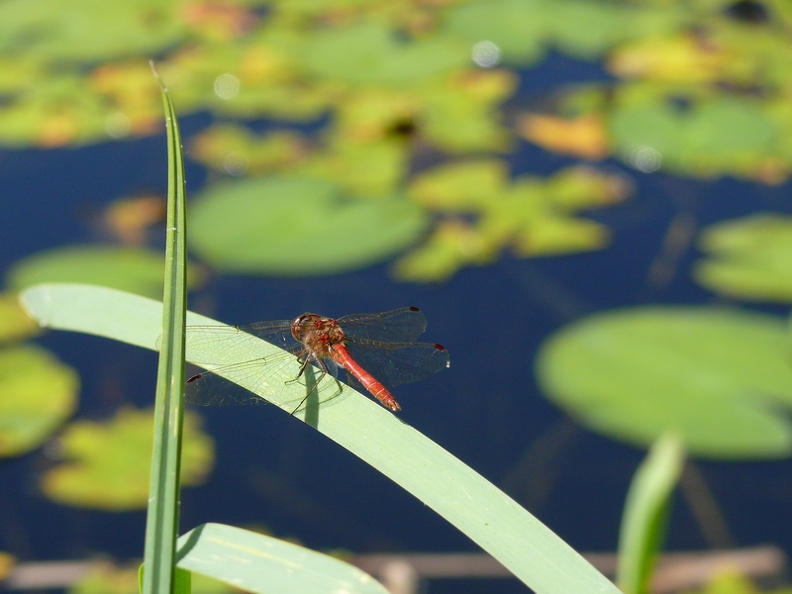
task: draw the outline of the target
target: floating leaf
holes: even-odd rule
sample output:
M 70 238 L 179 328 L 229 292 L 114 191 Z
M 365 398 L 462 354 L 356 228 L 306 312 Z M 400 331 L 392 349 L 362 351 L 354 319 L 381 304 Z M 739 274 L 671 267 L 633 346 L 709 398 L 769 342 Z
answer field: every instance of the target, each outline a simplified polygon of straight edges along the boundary
M 464 70 L 446 78 L 435 80 L 433 84 L 421 91 L 422 107 L 418 117 L 422 135 L 442 150 L 457 154 L 463 154 L 480 151 L 505 151 L 509 149 L 512 135 L 502 124 L 496 109 L 498 103 L 509 97 L 517 89 L 517 79 L 513 72 L 501 71 L 487 72 Z
M 445 23 L 448 30 L 465 37 L 472 43 L 484 40 L 494 43 L 503 53 L 504 61 L 521 66 L 528 66 L 543 58 L 546 40 L 547 15 L 553 10 L 553 6 L 545 0 L 507 0 L 498 2 L 484 1 L 463 3 L 451 9 Z
M 429 170 L 414 178 L 409 191 L 409 196 L 418 203 L 431 208 L 452 212 L 473 212 L 482 210 L 497 199 L 503 193 L 509 182 L 509 173 L 506 165 L 503 161 L 492 159 L 455 162 Z
M 72 413 L 75 407 L 79 381 L 75 371 L 61 363 L 47 351 L 34 345 L 25 345 L 19 347 L 0 349 L 0 356 L 0 409 L 0 456 L 18 455 L 36 448 L 54 432 Z
M 19 304 L 16 294 L 7 292 L 5 293 L 0 293 L 0 343 L 6 343 L 32 337 L 40 333 L 40 326 L 26 314 Z
M 590 220 L 561 217 L 543 216 L 532 224 L 528 224 L 518 231 L 513 241 L 515 254 L 522 257 L 529 256 L 556 255 L 567 253 L 575 253 L 603 248 L 608 244 L 609 236 L 607 228 L 600 224 Z
M 519 132 L 522 137 L 550 151 L 577 156 L 582 158 L 598 160 L 605 158 L 610 153 L 606 132 L 601 117 L 594 115 L 583 116 L 575 119 L 564 119 L 551 116 L 535 114 L 527 114 L 520 119 L 519 125 Z
M 178 42 L 187 33 L 182 24 L 174 17 L 179 3 L 159 0 L 128 0 L 111 11 L 102 0 L 74 0 L 66 4 L 53 0 L 8 0 L 0 4 L 0 17 L 5 33 L 0 41 L 0 53 L 18 53 L 22 51 L 28 54 L 49 57 L 58 56 L 60 60 L 96 60 L 136 53 L 153 55 Z
M 160 297 L 162 292 L 162 279 L 163 257 L 161 252 L 134 248 L 99 246 L 69 246 L 40 252 L 27 257 L 13 265 L 6 277 L 7 284 L 17 290 L 43 282 L 76 282 L 106 286 L 128 291 L 151 297 Z M 196 282 L 196 274 L 192 273 L 190 280 L 193 287 Z
M 354 143 L 342 140 L 316 153 L 299 166 L 292 169 L 295 173 L 324 179 L 334 183 L 344 190 L 358 196 L 390 196 L 397 190 L 399 183 L 407 172 L 409 155 L 403 142 L 387 139 L 366 143 Z
M 776 161 L 780 150 L 779 128 L 756 101 L 724 97 L 697 102 L 686 110 L 678 111 L 660 98 L 657 103 L 646 101 L 616 109 L 610 114 L 609 131 L 615 152 L 628 156 L 640 147 L 650 147 L 661 155 L 663 167 L 673 171 L 701 177 L 709 177 L 731 173 L 762 179 L 764 169 Z M 723 121 L 728 121 L 730 126 L 723 126 Z
M 619 77 L 642 77 L 660 81 L 708 83 L 718 79 L 725 63 L 734 59 L 722 46 L 702 43 L 693 32 L 686 32 L 672 37 L 656 37 L 638 40 L 633 43 L 623 46 L 609 57 L 608 70 Z
M 536 367 L 544 392 L 586 427 L 616 439 L 646 447 L 667 429 L 677 430 L 693 455 L 723 459 L 758 459 L 788 456 L 792 450 L 792 427 L 782 408 L 792 406 L 792 370 L 788 364 L 790 343 L 785 321 L 768 315 L 703 307 L 645 307 L 591 316 L 558 331 L 545 342 L 537 358 Z
M 355 201 L 344 198 L 333 183 L 307 178 L 273 178 L 221 184 L 204 193 L 193 205 L 190 215 L 192 247 L 211 264 L 229 272 L 290 276 L 331 274 L 359 268 L 385 260 L 416 241 L 423 233 L 428 223 L 427 213 L 413 204 L 401 199 Z
M 696 265 L 693 274 L 696 282 L 713 291 L 736 298 L 786 303 L 792 303 L 792 217 L 772 214 L 760 214 L 733 221 L 729 221 L 712 225 L 703 230 L 698 246 L 708 257 Z
M 394 273 L 398 278 L 415 282 L 437 282 L 449 279 L 461 268 L 472 263 L 481 264 L 491 262 L 497 255 L 501 246 L 495 242 L 485 242 L 485 237 L 477 229 L 463 221 L 447 221 L 439 223 L 425 243 L 397 261 L 394 267 Z
M 152 226 L 164 223 L 166 210 L 165 197 L 158 195 L 150 195 L 143 194 L 116 199 L 102 211 L 101 222 L 104 228 L 125 245 L 134 246 L 145 246 L 148 231 Z
M 361 24 L 351 27 L 343 27 L 315 32 L 304 40 L 301 55 L 306 68 L 315 75 L 343 81 L 353 85 L 367 84 L 400 85 L 413 85 L 422 79 L 469 65 L 469 52 L 466 46 L 456 40 L 439 36 L 419 41 L 401 41 L 390 28 L 375 24 Z
M 641 11 L 628 3 L 610 4 L 589 1 L 567 0 L 556 0 L 545 16 L 552 44 L 562 52 L 580 58 L 591 58 L 600 56 L 614 45 L 641 33 L 647 19 L 641 19 L 642 14 L 652 11 Z M 673 14 L 671 10 L 653 11 L 652 16 L 659 20 L 669 14 Z
M 153 419 L 151 411 L 139 411 L 129 407 L 119 411 L 115 418 L 106 423 L 87 421 L 73 422 L 61 436 L 62 455 L 67 461 L 45 473 L 41 479 L 42 490 L 51 499 L 66 504 L 99 509 L 120 511 L 145 508 L 150 490 L 148 484 L 152 443 Z M 213 441 L 201 431 L 199 417 L 188 412 L 184 418 L 184 438 L 182 446 L 181 480 L 183 485 L 196 485 L 201 483 L 213 464 Z
M 307 140 L 298 134 L 287 131 L 270 133 L 259 138 L 245 127 L 227 124 L 212 126 L 193 139 L 190 144 L 190 156 L 208 167 L 228 174 L 237 175 L 270 171 L 296 163 L 303 159 L 307 152 Z
M 545 186 L 548 202 L 561 212 L 569 213 L 581 210 L 613 205 L 627 199 L 634 190 L 633 184 L 630 179 L 618 173 L 602 171 L 587 165 L 564 167 L 547 180 Z
M 607 227 L 593 221 L 573 217 L 572 213 L 580 209 L 601 206 L 625 199 L 632 187 L 619 176 L 602 174 L 589 167 L 572 167 L 561 170 L 549 178 L 524 176 L 509 180 L 506 163 L 491 159 L 452 163 L 434 168 L 414 178 L 409 194 L 414 201 L 433 209 L 476 220 L 451 220 L 439 225 L 426 243 L 400 260 L 394 269 L 399 278 L 421 282 L 445 280 L 464 265 L 489 263 L 495 260 L 501 251 L 509 249 L 521 257 L 570 253 L 603 248 L 609 242 Z

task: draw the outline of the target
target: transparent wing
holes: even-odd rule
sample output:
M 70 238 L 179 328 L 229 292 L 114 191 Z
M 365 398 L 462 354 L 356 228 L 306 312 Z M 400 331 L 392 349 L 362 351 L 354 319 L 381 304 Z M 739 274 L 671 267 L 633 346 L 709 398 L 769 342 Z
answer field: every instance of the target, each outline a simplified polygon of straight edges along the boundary
M 448 351 L 442 346 L 430 343 L 415 342 L 411 343 L 388 343 L 386 348 L 379 348 L 380 343 L 366 342 L 347 342 L 347 348 L 352 358 L 384 385 L 391 387 L 421 380 L 448 367 L 450 363 L 450 357 Z
M 188 360 L 197 364 L 210 364 L 218 366 L 250 360 L 250 349 L 256 350 L 255 341 L 251 342 L 251 335 L 293 353 L 298 353 L 302 346 L 292 338 L 287 321 L 257 323 L 241 326 L 224 326 L 220 325 L 202 326 L 187 326 L 186 331 L 186 355 Z M 266 344 L 263 349 L 259 349 L 262 357 L 269 353 L 264 351 Z
M 300 347 L 299 342 L 294 339 L 291 334 L 291 320 L 279 320 L 273 321 L 256 322 L 239 326 L 234 326 L 240 331 L 250 334 L 275 345 L 282 348 L 296 352 Z
M 364 341 L 388 343 L 412 343 L 426 328 L 426 319 L 422 311 L 414 307 L 406 307 L 381 313 L 354 314 L 341 317 L 336 320 L 350 341 L 360 342 Z
M 187 403 L 205 406 L 263 405 L 272 403 L 290 412 L 296 412 L 311 394 L 315 394 L 319 402 L 329 400 L 338 394 L 338 390 L 330 391 L 324 389 L 330 380 L 335 380 L 326 371 L 315 365 L 313 376 L 315 383 L 309 387 L 307 382 L 301 377 L 297 377 L 300 365 L 292 353 L 284 353 L 266 358 L 252 360 L 219 367 L 195 375 L 187 381 L 185 389 L 185 399 Z M 253 392 L 259 392 L 272 398 L 267 400 Z
M 185 400 L 192 404 L 215 406 L 258 404 L 269 403 L 249 390 L 261 391 L 266 394 L 282 394 L 285 381 L 296 377 L 300 367 L 295 354 L 301 346 L 295 340 L 287 341 L 283 329 L 283 322 L 268 323 L 264 332 L 263 324 L 244 326 L 189 326 L 186 330 L 186 355 L 188 360 L 209 369 L 190 378 L 185 386 Z M 255 338 L 266 338 L 268 343 L 290 348 L 285 351 L 272 348 Z M 249 329 L 254 326 L 261 330 L 259 337 L 251 336 Z M 290 365 L 292 370 L 285 369 Z
M 268 401 L 217 373 L 205 371 L 188 379 L 185 389 L 185 399 L 187 403 L 205 406 L 261 405 L 270 403 Z M 263 360 L 254 360 L 228 366 L 224 369 L 218 368 L 219 373 L 230 371 L 241 379 L 250 378 L 254 379 L 261 371 Z

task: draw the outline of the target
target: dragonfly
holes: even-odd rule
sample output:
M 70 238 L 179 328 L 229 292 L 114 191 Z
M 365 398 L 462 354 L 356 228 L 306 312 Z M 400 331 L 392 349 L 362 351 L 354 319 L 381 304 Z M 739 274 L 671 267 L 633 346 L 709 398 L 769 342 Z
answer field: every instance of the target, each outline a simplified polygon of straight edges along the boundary
M 389 390 L 395 386 L 420 380 L 450 366 L 450 355 L 443 345 L 415 341 L 426 329 L 426 319 L 422 311 L 415 307 L 406 307 L 381 313 L 352 314 L 335 319 L 312 313 L 305 313 L 291 320 L 266 321 L 239 326 L 187 326 L 186 344 L 188 352 L 220 352 L 245 335 L 251 335 L 281 347 L 286 353 L 225 365 L 208 363 L 212 370 L 199 373 L 187 379 L 185 398 L 188 403 L 213 406 L 266 404 L 265 400 L 251 392 L 229 389 L 229 383 L 222 375 L 244 376 L 251 385 L 268 386 L 273 378 L 282 374 L 283 365 L 293 365 L 295 356 L 300 365 L 295 381 L 303 375 L 310 364 L 321 372 L 313 388 L 327 375 L 335 376 L 339 368 L 345 370 L 348 384 L 356 388 L 362 387 L 385 407 L 395 413 L 402 408 Z M 293 413 L 305 402 L 306 395 Z

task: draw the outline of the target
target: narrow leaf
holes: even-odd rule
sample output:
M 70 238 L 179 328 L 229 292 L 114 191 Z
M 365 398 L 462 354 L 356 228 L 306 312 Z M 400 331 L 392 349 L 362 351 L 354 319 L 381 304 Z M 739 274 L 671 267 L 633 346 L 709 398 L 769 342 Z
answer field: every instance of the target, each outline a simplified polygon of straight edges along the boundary
M 254 593 L 285 592 L 298 592 L 302 594 L 324 594 L 328 592 L 343 592 L 349 594 L 388 594 L 382 585 L 360 569 L 342 561 L 288 542 L 235 527 L 209 523 L 198 527 L 184 535 L 178 541 L 179 555 L 178 568 L 192 570 Z
M 309 406 L 294 418 L 308 417 L 308 422 L 319 431 L 379 470 L 441 515 L 497 559 L 538 594 L 605 594 L 618 592 L 614 585 L 550 530 L 505 494 L 452 455 L 370 399 L 343 385 L 340 392 L 329 402 L 313 409 Z M 97 334 L 148 348 L 154 348 L 159 330 L 158 318 L 161 306 L 155 301 L 101 287 L 51 284 L 28 289 L 22 294 L 23 305 L 42 325 Z M 283 377 L 269 377 L 270 390 L 262 395 L 270 400 L 293 401 L 295 394 L 288 394 L 288 390 L 301 388 L 295 381 L 284 387 L 282 383 L 294 378 L 300 365 L 295 361 L 293 368 L 284 370 Z M 277 347 L 252 338 L 239 346 L 240 361 L 251 360 Z M 220 324 L 213 320 L 188 312 L 187 324 Z M 264 407 L 250 413 L 265 415 L 269 411 Z
M 185 334 L 186 288 L 185 189 L 181 144 L 175 113 L 166 88 L 161 84 L 162 94 L 166 117 L 168 156 L 168 195 L 164 295 L 164 306 L 161 319 L 162 341 L 158 373 L 155 412 L 154 444 L 145 540 L 143 594 L 163 594 L 174 591 L 175 544 L 178 533 L 178 512 L 183 404 Z
M 663 543 L 672 492 L 681 474 L 684 461 L 684 445 L 679 436 L 673 433 L 666 433 L 653 444 L 647 457 L 636 472 L 628 493 L 623 516 L 619 541 L 617 583 L 625 594 L 647 594 L 654 561 Z

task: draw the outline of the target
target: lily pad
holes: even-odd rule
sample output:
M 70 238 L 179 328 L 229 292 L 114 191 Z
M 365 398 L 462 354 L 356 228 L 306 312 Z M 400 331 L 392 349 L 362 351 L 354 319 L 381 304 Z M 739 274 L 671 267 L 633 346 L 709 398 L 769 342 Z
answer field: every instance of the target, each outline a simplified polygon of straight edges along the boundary
M 668 104 L 665 97 L 658 97 L 656 102 L 651 102 L 648 97 L 645 102 L 618 107 L 611 112 L 609 124 L 612 145 L 616 152 L 629 157 L 640 147 L 650 147 L 661 155 L 663 168 L 679 173 L 701 177 L 711 177 L 730 173 L 746 176 L 759 177 L 763 168 L 780 152 L 779 128 L 758 102 L 725 97 L 699 101 L 686 111 L 680 112 Z M 730 126 L 722 126 L 724 121 L 730 121 Z
M 792 303 L 792 217 L 772 214 L 760 214 L 733 221 L 729 221 L 709 226 L 702 233 L 699 243 L 699 248 L 709 256 L 695 266 L 693 274 L 696 281 L 703 286 L 718 293 L 738 298 L 761 301 Z
M 417 241 L 428 225 L 428 214 L 414 204 L 402 199 L 366 200 L 345 199 L 335 184 L 317 179 L 273 177 L 219 185 L 204 193 L 193 205 L 190 213 L 191 247 L 203 258 L 216 267 L 229 272 L 286 276 L 325 275 L 361 268 L 387 259 Z
M 41 479 L 42 490 L 50 499 L 70 505 L 116 511 L 143 509 L 147 504 L 153 424 L 152 411 L 142 411 L 124 407 L 110 422 L 79 421 L 72 424 L 65 430 L 61 438 L 63 455 L 68 461 L 44 473 Z M 187 411 L 184 418 L 184 437 L 182 447 L 181 480 L 183 485 L 196 485 L 201 483 L 213 464 L 214 453 L 212 440 L 201 431 L 199 417 Z
M 78 376 L 72 369 L 61 363 L 45 349 L 32 345 L 0 349 L 0 434 L 0 456 L 11 456 L 23 454 L 37 447 L 53 433 L 74 411 L 79 384 Z
M 645 447 L 669 429 L 678 431 L 692 455 L 721 459 L 758 459 L 786 457 L 792 452 L 792 426 L 784 409 L 792 406 L 792 369 L 789 365 L 790 338 L 784 320 L 768 315 L 707 307 L 665 307 L 657 306 L 614 311 L 586 318 L 556 332 L 543 345 L 535 363 L 540 382 L 547 396 L 588 428 L 612 438 Z
M 409 198 L 427 207 L 455 216 L 457 220 L 444 220 L 437 225 L 426 242 L 402 258 L 393 269 L 400 279 L 422 282 L 445 280 L 466 264 L 482 265 L 494 261 L 502 251 L 509 249 L 518 256 L 531 257 L 580 252 L 604 248 L 609 241 L 609 230 L 598 222 L 574 217 L 577 210 L 604 206 L 626 199 L 632 187 L 623 178 L 586 167 L 569 167 L 548 178 L 526 176 L 510 179 L 506 163 L 493 159 L 482 159 L 442 165 L 427 171 L 414 178 L 409 189 Z
M 40 326 L 26 314 L 20 305 L 15 294 L 7 292 L 5 293 L 0 293 L 0 343 L 6 343 L 32 337 L 40 333 Z
M 364 84 L 398 85 L 413 84 L 420 80 L 469 65 L 469 50 L 465 44 L 446 36 L 437 36 L 419 41 L 403 41 L 388 27 L 374 24 L 363 24 L 355 26 L 331 29 L 316 33 L 306 38 L 301 52 L 306 67 L 314 75 L 343 81 L 353 85 Z
M 553 9 L 553 5 L 545 0 L 505 0 L 496 2 L 486 1 L 463 3 L 452 8 L 446 20 L 447 29 L 468 39 L 472 43 L 485 40 L 493 43 L 503 52 L 504 62 L 521 66 L 533 65 L 544 57 L 549 15 Z
M 6 281 L 9 286 L 17 290 L 43 282 L 72 282 L 94 284 L 115 288 L 154 298 L 161 298 L 164 260 L 161 252 L 136 248 L 101 246 L 69 246 L 36 253 L 16 263 L 7 274 Z M 194 272 L 188 276 L 188 283 L 193 287 L 196 282 L 196 276 Z
M 0 20 L 3 24 L 4 33 L 0 46 L 2 52 L 20 52 L 52 58 L 57 55 L 60 60 L 96 60 L 136 53 L 154 55 L 178 42 L 187 32 L 186 27 L 176 18 L 178 2 L 157 0 L 132 0 L 121 3 L 112 12 L 102 0 L 75 0 L 66 4 L 55 0 L 10 0 L 0 3 Z

